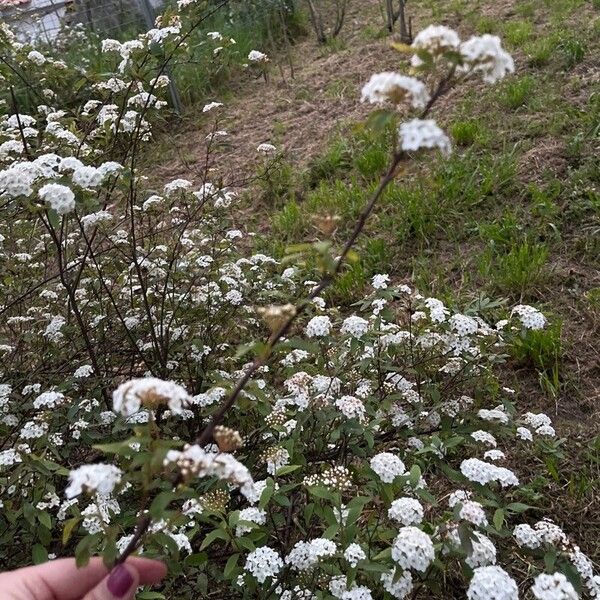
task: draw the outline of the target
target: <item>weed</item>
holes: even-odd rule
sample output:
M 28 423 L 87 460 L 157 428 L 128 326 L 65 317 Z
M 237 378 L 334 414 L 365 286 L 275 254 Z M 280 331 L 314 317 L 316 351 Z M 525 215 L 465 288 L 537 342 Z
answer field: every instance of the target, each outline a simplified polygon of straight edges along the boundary
M 468 146 L 478 142 L 483 142 L 486 138 L 485 132 L 481 121 L 477 119 L 468 119 L 470 120 L 457 121 L 450 127 L 450 131 L 455 143 L 461 146 Z
M 542 67 L 548 64 L 558 44 L 558 39 L 554 36 L 547 37 L 542 37 L 526 44 L 523 49 L 527 56 L 529 65 L 533 67 Z
M 545 268 L 549 252 L 547 245 L 540 243 L 531 243 L 527 240 L 512 246 L 498 245 L 492 240 L 482 257 L 480 264 L 480 271 L 498 291 L 520 299 L 531 295 L 535 287 L 544 281 L 547 275 Z
M 534 367 L 538 373 L 538 378 L 541 388 L 549 397 L 556 398 L 560 390 L 561 382 L 561 368 L 562 346 L 561 341 L 562 323 L 554 318 L 549 326 L 542 330 L 529 330 L 516 339 L 511 350 L 513 357 L 523 364 Z
M 571 68 L 582 61 L 584 59 L 586 51 L 586 46 L 580 39 L 573 37 L 568 37 L 561 40 L 559 44 L 559 47 L 564 55 L 565 59 L 565 65 L 567 68 Z
M 533 77 L 527 75 L 518 79 L 512 80 L 507 82 L 500 96 L 500 103 L 506 107 L 514 110 L 529 103 L 531 99 L 535 86 L 535 81 Z
M 520 47 L 533 36 L 534 30 L 532 23 L 528 21 L 509 21 L 504 27 L 504 32 L 503 34 L 508 44 L 514 47 Z

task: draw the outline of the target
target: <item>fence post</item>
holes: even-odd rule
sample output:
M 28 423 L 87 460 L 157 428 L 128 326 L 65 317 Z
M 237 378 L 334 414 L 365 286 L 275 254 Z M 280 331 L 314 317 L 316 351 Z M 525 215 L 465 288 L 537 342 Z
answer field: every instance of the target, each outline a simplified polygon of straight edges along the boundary
M 172 75 L 171 69 L 167 65 L 165 72 L 169 79 L 168 89 L 171 100 L 176 113 L 181 115 L 183 111 L 180 96 Z M 150 0 L 140 0 L 140 4 L 142 11 L 144 20 L 149 30 L 155 27 L 155 17 L 153 8 L 150 3 Z

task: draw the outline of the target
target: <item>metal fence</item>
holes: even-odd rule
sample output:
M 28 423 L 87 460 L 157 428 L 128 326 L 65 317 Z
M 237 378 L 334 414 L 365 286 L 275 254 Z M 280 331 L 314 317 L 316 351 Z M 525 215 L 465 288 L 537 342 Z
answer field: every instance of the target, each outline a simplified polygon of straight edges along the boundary
M 0 0 L 0 18 L 8 23 L 20 41 L 31 43 L 52 43 L 63 29 L 76 25 L 83 25 L 86 29 L 106 35 L 137 31 L 149 28 L 152 24 L 154 13 L 162 9 L 164 0 Z

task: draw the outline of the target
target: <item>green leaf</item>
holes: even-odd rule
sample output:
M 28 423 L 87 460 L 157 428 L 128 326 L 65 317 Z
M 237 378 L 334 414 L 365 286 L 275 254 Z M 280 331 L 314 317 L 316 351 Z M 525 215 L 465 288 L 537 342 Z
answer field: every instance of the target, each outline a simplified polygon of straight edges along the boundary
M 458 527 L 458 533 L 461 545 L 462 550 L 468 555 L 472 554 L 473 550 L 472 539 L 472 532 L 469 526 L 465 522 L 461 522 Z
M 371 113 L 367 119 L 366 126 L 377 132 L 380 132 L 386 129 L 389 125 L 394 123 L 397 118 L 397 114 L 395 111 L 384 109 L 380 109 Z
M 52 523 L 50 515 L 46 512 L 42 511 L 38 513 L 38 519 L 42 525 L 43 525 L 49 530 L 53 529 L 52 528 Z
M 238 560 L 240 555 L 237 552 L 228 558 L 223 574 L 224 573 L 225 578 L 230 579 L 232 574 L 237 566 Z
M 319 498 L 329 500 L 333 500 L 333 495 L 330 490 L 322 486 L 308 486 L 309 493 Z
M 40 564 L 48 561 L 48 554 L 46 548 L 40 544 L 35 544 L 32 549 L 32 558 L 35 565 Z
M 557 555 L 555 549 L 550 549 L 544 556 L 544 561 L 546 568 L 546 570 L 550 573 L 554 572 L 555 568 L 556 561 Z
M 229 540 L 229 537 L 225 531 L 221 529 L 216 529 L 206 535 L 200 547 L 200 551 L 206 548 L 213 543 L 217 539 L 225 540 Z
M 74 517 L 66 521 L 64 525 L 62 537 L 62 541 L 63 545 L 67 544 L 75 528 L 80 521 L 80 517 Z
M 410 470 L 410 476 L 409 481 L 412 488 L 416 488 L 420 480 L 422 474 L 419 465 L 415 464 L 414 464 Z
M 165 491 L 159 493 L 154 499 L 150 507 L 149 511 L 154 520 L 158 520 L 162 517 L 164 512 L 167 507 L 173 500 L 176 496 L 176 493 L 169 491 Z
M 508 510 L 517 513 L 521 513 L 533 508 L 535 508 L 531 506 L 523 503 L 516 502 L 514 503 L 510 503 L 510 504 L 506 506 L 506 510 Z
M 383 564 L 378 563 L 374 562 L 366 562 L 363 564 L 361 564 L 361 569 L 369 572 L 382 573 L 389 571 L 389 567 Z
M 104 444 L 98 444 L 91 446 L 94 448 L 106 454 L 128 455 L 132 454 L 132 450 L 130 444 L 135 443 L 140 443 L 146 441 L 144 438 L 134 436 L 130 438 L 122 441 Z
M 330 526 L 326 529 L 322 535 L 324 538 L 329 539 L 334 539 L 337 534 L 339 530 L 339 524 L 335 524 Z
M 200 566 L 204 564 L 208 561 L 208 555 L 202 551 L 201 553 L 197 553 L 187 556 L 184 562 L 186 566 L 195 567 Z
M 288 465 L 280 468 L 276 471 L 277 476 L 282 476 L 293 472 L 301 468 L 301 465 Z
M 382 551 L 374 557 L 373 558 L 374 561 L 382 561 L 391 558 L 391 554 L 392 550 L 390 546 Z
M 53 209 L 48 209 L 47 213 L 48 215 L 48 219 L 49 223 L 53 229 L 56 229 L 60 227 L 60 217 L 59 217 L 57 212 Z
M 505 517 L 505 513 L 503 509 L 499 508 L 494 512 L 493 521 L 494 525 L 497 530 L 501 532 Z

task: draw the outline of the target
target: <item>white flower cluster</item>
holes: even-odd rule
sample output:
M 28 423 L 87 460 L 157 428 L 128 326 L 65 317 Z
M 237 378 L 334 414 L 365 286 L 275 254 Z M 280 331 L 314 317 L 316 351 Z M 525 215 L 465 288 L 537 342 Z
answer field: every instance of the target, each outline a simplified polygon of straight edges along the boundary
M 537 576 L 531 589 L 532 594 L 539 600 L 578 600 L 579 596 L 573 586 L 562 573 L 558 573 L 551 574 L 541 574 Z
M 393 454 L 388 452 L 383 452 L 377 454 L 371 458 L 370 463 L 371 468 L 379 477 L 384 483 L 392 483 L 396 477 L 403 475 L 406 471 L 405 465 L 400 458 Z
M 403 571 L 401 575 L 397 578 L 394 572 L 386 572 L 381 574 L 381 580 L 384 590 L 390 594 L 396 599 L 401 600 L 409 595 L 413 589 L 413 583 L 410 571 Z
M 422 505 L 418 500 L 409 497 L 405 497 L 393 501 L 388 511 L 389 518 L 399 522 L 400 523 L 405 526 L 418 525 L 422 522 L 424 515 L 424 511 Z
M 340 330 L 342 334 L 347 334 L 355 338 L 360 338 L 368 332 L 369 322 L 365 319 L 356 315 L 351 316 L 346 318 L 344 321 Z
M 408 526 L 400 528 L 399 532 L 392 545 L 392 559 L 396 562 L 404 569 L 412 569 L 424 573 L 435 558 L 435 552 L 432 540 L 428 535 L 416 527 L 412 526 Z
M 315 538 L 308 542 L 302 541 L 296 543 L 285 559 L 286 564 L 290 565 L 294 569 L 298 571 L 305 571 L 317 565 L 320 560 L 325 557 L 332 556 L 336 553 L 336 545 L 333 541 L 323 538 Z
M 352 568 L 355 568 L 360 561 L 367 558 L 366 554 L 359 544 L 355 543 L 351 543 L 345 550 L 343 555 Z
M 284 566 L 283 561 L 278 552 L 268 547 L 264 546 L 256 549 L 248 554 L 244 568 L 256 578 L 259 583 L 264 583 L 266 579 L 277 575 Z
M 83 465 L 71 471 L 69 475 L 69 484 L 65 491 L 66 497 L 70 499 L 75 497 L 84 492 L 89 494 L 96 493 L 105 496 L 110 495 L 121 480 L 123 473 L 119 468 L 113 465 L 98 463 L 99 464 Z
M 323 337 L 329 335 L 331 331 L 332 326 L 330 318 L 327 316 L 315 316 L 310 320 L 306 326 L 305 331 L 305 335 L 310 338 L 317 337 Z
M 41 187 L 38 193 L 40 198 L 47 203 L 60 215 L 66 214 L 75 210 L 75 196 L 72 190 L 66 186 L 53 183 L 48 183 Z
M 461 473 L 470 480 L 485 485 L 492 482 L 498 482 L 502 487 L 515 486 L 520 484 L 515 474 L 507 468 L 484 462 L 476 458 L 470 458 L 463 461 L 460 466 Z
M 194 476 L 201 477 L 216 477 L 233 485 L 239 487 L 242 494 L 250 498 L 253 494 L 253 479 L 247 468 L 229 453 L 207 451 L 196 444 L 187 446 L 183 451 L 169 450 L 164 461 L 165 465 L 176 464 L 184 477 Z
M 496 600 L 518 600 L 518 589 L 515 582 L 508 573 L 498 566 L 493 565 L 491 566 L 480 567 L 475 569 L 467 593 L 468 600 L 488 600 L 493 597 Z
M 362 88 L 362 102 L 366 101 L 377 104 L 389 103 L 394 105 L 398 105 L 405 102 L 414 108 L 424 108 L 430 98 L 429 94 L 424 83 L 413 77 L 405 76 L 395 72 L 384 72 L 372 75 L 368 83 Z
M 512 310 L 512 314 L 516 314 L 519 318 L 524 328 L 530 330 L 540 330 L 544 328 L 546 324 L 546 318 L 540 311 L 533 307 L 528 305 L 517 305 Z
M 151 408 L 166 404 L 173 413 L 181 413 L 185 407 L 192 403 L 192 399 L 183 387 L 171 381 L 165 381 L 157 378 L 147 377 L 128 381 L 120 385 L 113 393 L 113 410 L 124 416 L 130 416 L 140 411 L 141 407 Z
M 346 418 L 349 419 L 355 418 L 359 421 L 365 421 L 365 406 L 361 400 L 353 396 L 345 395 L 335 401 L 335 405 Z
M 399 128 L 399 137 L 402 150 L 409 152 L 416 151 L 424 148 L 429 149 L 437 148 L 444 154 L 449 154 L 451 151 L 451 144 L 449 138 L 437 124 L 433 119 L 414 119 L 410 121 L 402 123 Z

